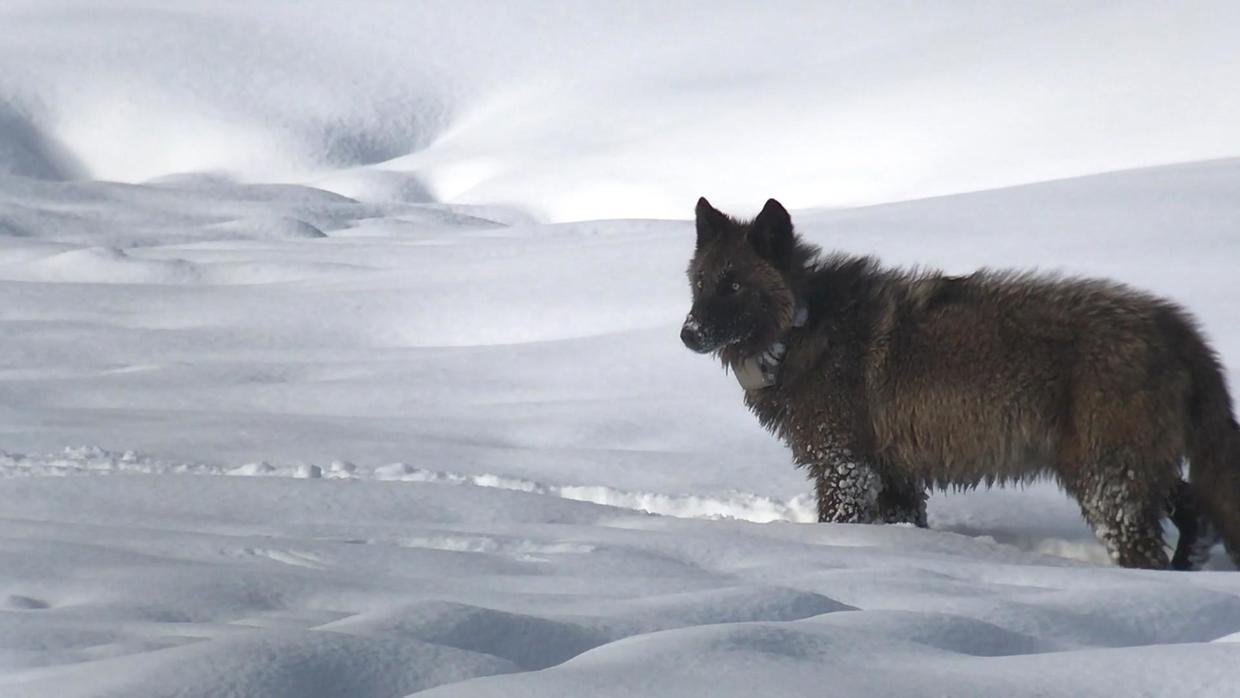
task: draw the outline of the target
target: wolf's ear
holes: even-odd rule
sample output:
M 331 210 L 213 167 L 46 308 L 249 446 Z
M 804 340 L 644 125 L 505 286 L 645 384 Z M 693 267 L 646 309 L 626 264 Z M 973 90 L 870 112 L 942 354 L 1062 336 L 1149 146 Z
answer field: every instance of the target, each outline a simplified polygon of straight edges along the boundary
M 792 221 L 786 209 L 776 199 L 769 199 L 762 210 L 751 224 L 749 235 L 750 243 L 761 256 L 773 261 L 779 261 L 785 258 L 785 253 L 791 249 L 795 243 Z
M 702 197 L 698 201 L 695 208 L 696 220 L 697 244 L 699 248 L 712 241 L 727 228 L 729 221 L 726 215 L 716 209 L 708 202 L 706 198 Z

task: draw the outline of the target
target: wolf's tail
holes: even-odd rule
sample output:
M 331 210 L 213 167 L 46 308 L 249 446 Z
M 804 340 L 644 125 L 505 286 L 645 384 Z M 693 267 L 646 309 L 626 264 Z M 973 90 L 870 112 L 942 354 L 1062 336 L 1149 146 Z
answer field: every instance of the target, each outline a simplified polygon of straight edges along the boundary
M 1187 437 L 1190 490 L 1205 517 L 1220 534 L 1229 555 L 1240 569 L 1240 429 L 1235 420 L 1222 368 L 1216 356 L 1196 332 L 1192 332 L 1187 354 L 1192 386 L 1189 403 L 1189 427 Z

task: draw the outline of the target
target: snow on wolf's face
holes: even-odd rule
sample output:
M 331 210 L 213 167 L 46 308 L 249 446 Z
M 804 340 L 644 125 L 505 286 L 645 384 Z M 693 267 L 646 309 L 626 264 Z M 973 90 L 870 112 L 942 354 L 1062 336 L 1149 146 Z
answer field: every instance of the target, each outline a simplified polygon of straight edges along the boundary
M 687 347 L 699 353 L 726 352 L 734 359 L 761 353 L 775 342 L 791 324 L 794 311 L 794 294 L 779 266 L 793 243 L 792 225 L 787 213 L 779 203 L 771 199 L 756 219 L 748 223 L 739 222 L 714 209 L 704 198 L 699 200 L 696 211 L 697 245 L 688 269 L 694 302 L 682 328 L 681 339 Z

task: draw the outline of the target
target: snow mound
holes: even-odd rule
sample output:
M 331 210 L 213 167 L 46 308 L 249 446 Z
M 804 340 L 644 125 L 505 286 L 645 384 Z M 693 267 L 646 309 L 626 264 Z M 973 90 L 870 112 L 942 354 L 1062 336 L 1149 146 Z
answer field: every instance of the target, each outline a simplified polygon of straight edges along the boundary
M 303 186 L 235 183 L 216 177 L 173 178 L 153 184 L 132 185 L 98 182 L 43 182 L 27 178 L 6 178 L 0 175 L 0 233 L 31 240 L 84 246 L 139 247 L 227 240 L 292 241 L 322 238 L 325 231 L 350 225 L 354 221 L 396 211 L 361 203 L 330 192 Z
M 101 660 L 55 673 L 47 678 L 5 686 L 6 694 L 15 697 L 56 695 L 85 697 L 162 696 L 209 697 L 223 695 L 324 698 L 348 695 L 363 698 L 389 698 L 476 676 L 516 671 L 515 665 L 490 656 L 409 640 L 328 633 L 300 633 L 270 629 L 221 638 Z
M 305 221 L 290 217 L 279 217 L 269 218 L 259 217 L 257 218 L 243 219 L 217 224 L 213 227 L 219 230 L 244 239 L 264 239 L 289 240 L 314 239 L 328 237 L 320 229 Z
M 312 183 L 316 187 L 361 201 L 388 203 L 432 203 L 436 200 L 430 189 L 416 173 L 392 171 L 377 169 L 352 169 L 336 171 Z
M 371 635 L 375 634 L 415 638 L 428 642 L 503 658 L 524 670 L 536 670 L 559 664 L 588 650 L 611 641 L 615 637 L 601 628 L 594 628 L 588 623 L 555 620 L 526 614 L 516 614 L 463 604 L 433 601 L 415 604 L 409 607 L 385 610 L 355 616 L 323 626 L 324 630 L 354 634 Z
M 135 259 L 122 250 L 112 247 L 91 247 L 63 252 L 24 265 L 23 274 L 9 277 L 27 281 L 86 283 L 161 284 L 179 284 L 199 282 L 202 278 L 195 265 L 183 260 L 153 260 Z

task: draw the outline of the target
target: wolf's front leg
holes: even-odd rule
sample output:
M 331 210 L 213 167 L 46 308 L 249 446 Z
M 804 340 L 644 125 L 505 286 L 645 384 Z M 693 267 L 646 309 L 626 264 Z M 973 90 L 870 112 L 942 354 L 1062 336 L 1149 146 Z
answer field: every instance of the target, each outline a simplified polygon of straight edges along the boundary
M 848 450 L 826 452 L 810 466 L 814 478 L 817 497 L 819 522 L 850 523 L 873 523 L 881 520 L 879 508 L 879 495 L 882 489 L 882 481 L 873 467 L 852 455 Z

